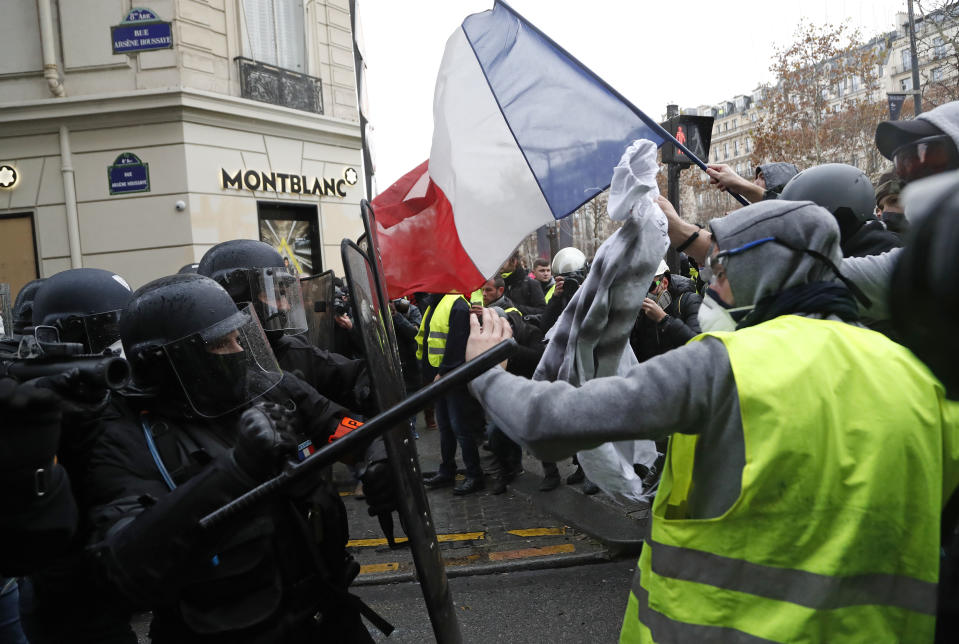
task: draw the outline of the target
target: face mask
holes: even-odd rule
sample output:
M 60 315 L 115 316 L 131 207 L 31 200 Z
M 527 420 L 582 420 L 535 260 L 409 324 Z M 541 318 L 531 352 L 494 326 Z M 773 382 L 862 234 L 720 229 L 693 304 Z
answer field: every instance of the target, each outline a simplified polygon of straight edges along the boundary
M 904 213 L 882 211 L 881 218 L 887 228 L 895 232 L 905 231 L 908 226 L 907 220 Z
M 735 331 L 738 323 L 753 307 L 752 306 L 735 308 L 729 307 L 720 301 L 712 289 L 708 289 L 703 299 L 698 316 L 701 329 L 704 333 L 730 331 Z
M 219 354 L 207 353 L 203 356 L 207 366 L 206 372 L 210 379 L 202 393 L 195 393 L 199 398 L 207 397 L 214 401 L 216 408 L 229 408 L 245 401 L 247 392 L 248 362 L 244 351 L 227 354 Z

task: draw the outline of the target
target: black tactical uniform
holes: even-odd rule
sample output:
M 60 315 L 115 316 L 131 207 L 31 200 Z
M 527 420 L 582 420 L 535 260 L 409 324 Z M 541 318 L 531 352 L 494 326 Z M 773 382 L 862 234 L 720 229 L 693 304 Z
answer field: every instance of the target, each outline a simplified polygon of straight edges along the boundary
M 121 318 L 121 337 L 139 389 L 126 392 L 92 454 L 88 482 L 98 555 L 108 578 L 134 605 L 154 611 L 151 635 L 154 642 L 370 642 L 360 616 L 362 604 L 345 590 L 359 569 L 344 550 L 348 535 L 344 508 L 335 492 L 318 476 L 286 494 L 272 497 L 218 528 L 204 532 L 197 527 L 198 519 L 278 472 L 287 458 L 324 444 L 333 433 L 355 425 L 341 408 L 289 373 L 280 372 L 251 307 L 238 311 L 230 296 L 213 280 L 197 275 L 177 275 L 154 281 L 138 290 Z M 249 408 L 254 400 L 276 403 L 271 409 Z

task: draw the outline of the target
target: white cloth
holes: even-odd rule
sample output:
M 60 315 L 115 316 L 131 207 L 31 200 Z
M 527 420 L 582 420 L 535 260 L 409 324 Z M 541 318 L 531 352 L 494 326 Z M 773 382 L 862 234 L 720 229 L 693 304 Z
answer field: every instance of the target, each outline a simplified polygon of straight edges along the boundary
M 629 345 L 629 336 L 658 265 L 668 247 L 667 224 L 664 214 L 655 201 L 659 194 L 656 182 L 656 147 L 651 141 L 640 139 L 629 146 L 614 171 L 607 210 L 612 218 L 624 221 L 624 225 L 599 247 L 587 277 L 548 334 L 549 343 L 534 375 L 535 380 L 563 380 L 577 386 L 591 379 L 614 375 L 623 375 L 638 363 Z M 604 444 L 595 449 L 579 452 L 578 458 L 588 478 L 609 493 L 636 500 L 646 499 L 641 480 L 633 470 L 633 463 L 649 465 L 657 458 L 653 441 L 625 441 Z

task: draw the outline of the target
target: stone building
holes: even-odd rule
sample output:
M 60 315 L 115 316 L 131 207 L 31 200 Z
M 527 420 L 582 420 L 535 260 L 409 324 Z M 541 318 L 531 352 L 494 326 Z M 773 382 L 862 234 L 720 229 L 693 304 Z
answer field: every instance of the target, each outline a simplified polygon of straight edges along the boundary
M 18 0 L 5 3 L 0 29 L 0 282 L 10 283 L 14 294 L 26 280 L 78 266 L 106 268 L 125 276 L 134 288 L 198 260 L 211 245 L 233 238 L 263 239 L 273 244 L 304 275 L 332 268 L 340 274 L 339 241 L 362 233 L 358 204 L 365 194 L 349 0 Z

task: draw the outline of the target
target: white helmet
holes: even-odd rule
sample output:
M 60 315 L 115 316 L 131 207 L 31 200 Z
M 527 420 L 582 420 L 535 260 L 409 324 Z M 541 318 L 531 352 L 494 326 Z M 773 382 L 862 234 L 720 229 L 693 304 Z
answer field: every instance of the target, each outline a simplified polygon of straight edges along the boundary
M 584 253 L 576 248 L 572 247 L 567 247 L 558 251 L 554 257 L 551 266 L 551 270 L 554 275 L 560 275 L 577 271 L 584 269 L 586 265 L 586 257 Z
M 663 275 L 669 271 L 667 263 L 663 260 L 661 260 L 654 275 Z

